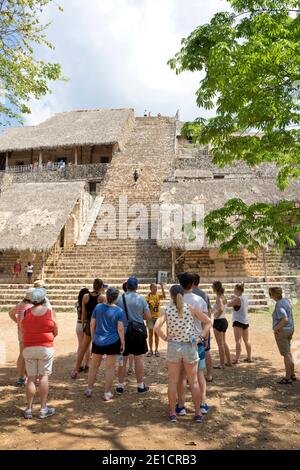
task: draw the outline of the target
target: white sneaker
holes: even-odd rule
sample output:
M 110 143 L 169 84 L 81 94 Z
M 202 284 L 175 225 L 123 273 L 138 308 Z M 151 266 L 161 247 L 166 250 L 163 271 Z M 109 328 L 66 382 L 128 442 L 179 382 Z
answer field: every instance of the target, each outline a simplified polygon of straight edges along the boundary
M 42 409 L 41 408 L 39 418 L 42 419 L 43 419 L 53 416 L 55 413 L 55 408 L 47 408 L 49 407 Z
M 109 392 L 108 393 L 104 393 L 104 401 L 108 402 L 109 401 L 113 400 L 114 396 L 113 393 Z
M 31 409 L 26 409 L 24 413 L 24 418 L 27 419 L 31 419 L 33 418 L 32 411 Z

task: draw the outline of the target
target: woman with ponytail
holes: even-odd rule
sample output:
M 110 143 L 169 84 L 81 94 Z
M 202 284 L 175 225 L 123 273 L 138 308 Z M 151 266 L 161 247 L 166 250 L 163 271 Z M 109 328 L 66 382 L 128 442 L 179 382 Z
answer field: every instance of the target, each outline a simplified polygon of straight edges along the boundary
M 197 347 L 197 343 L 204 342 L 211 326 L 211 321 L 202 311 L 185 303 L 183 298 L 184 294 L 183 288 L 179 285 L 175 285 L 170 288 L 171 304 L 162 312 L 155 325 L 154 330 L 163 340 L 168 342 L 167 354 L 168 382 L 169 418 L 171 422 L 176 422 L 176 409 L 177 387 L 180 374 L 181 366 L 184 367 L 189 383 L 195 410 L 194 420 L 198 423 L 202 422 L 202 415 L 200 411 L 201 398 L 198 380 L 198 363 L 199 359 Z M 196 337 L 194 322 L 195 317 L 203 323 L 203 336 Z M 163 332 L 162 328 L 165 323 L 167 324 L 167 335 Z
M 219 369 L 223 369 L 227 366 L 231 366 L 231 360 L 230 351 L 226 341 L 225 335 L 228 328 L 228 322 L 225 316 L 224 294 L 225 290 L 220 281 L 215 281 L 212 286 L 213 291 L 216 295 L 216 303 L 214 306 L 214 324 L 213 322 L 214 333 L 218 346 L 220 361 L 219 365 L 214 366 L 214 368 Z M 225 364 L 225 356 L 227 361 Z

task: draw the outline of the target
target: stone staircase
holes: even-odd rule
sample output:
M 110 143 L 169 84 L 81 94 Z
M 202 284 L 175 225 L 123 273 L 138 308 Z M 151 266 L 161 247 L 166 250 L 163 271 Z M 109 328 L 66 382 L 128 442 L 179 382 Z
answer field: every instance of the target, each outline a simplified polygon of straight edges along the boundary
M 114 156 L 101 185 L 100 196 L 104 198 L 104 204 L 111 204 L 116 210 L 116 237 L 99 240 L 98 231 L 105 215 L 102 211 L 97 218 L 86 245 L 62 250 L 58 263 L 54 262 L 53 255 L 49 257 L 46 269 L 46 280 L 49 298 L 57 311 L 73 313 L 75 303 L 79 290 L 83 287 L 91 288 L 93 279 L 98 276 L 110 284 L 120 288 L 129 275 L 138 276 L 140 283 L 140 293 L 147 294 L 149 287 L 149 283 L 154 281 L 158 270 L 171 271 L 171 258 L 170 251 L 164 251 L 157 246 L 155 239 L 119 239 L 120 231 L 125 230 L 124 212 L 119 210 L 119 196 L 128 197 L 128 207 L 142 203 L 150 214 L 151 204 L 158 204 L 162 182 L 174 169 L 175 156 L 176 122 L 174 118 L 137 118 L 131 135 L 125 149 Z M 237 280 L 245 279 L 245 293 L 249 296 L 251 310 L 259 310 L 267 308 L 269 303 L 268 290 L 269 285 L 282 285 L 288 295 L 293 291 L 294 281 L 298 274 L 300 280 L 300 248 L 289 250 L 284 255 L 274 252 L 267 252 L 266 257 L 268 268 L 269 282 L 265 282 L 262 255 L 249 255 L 246 259 L 240 254 L 229 257 L 225 262 L 228 273 Z M 202 278 L 202 288 L 214 299 L 211 288 L 211 280 L 215 278 L 214 263 L 203 249 L 199 256 L 199 252 L 189 252 L 177 270 L 190 270 L 198 272 Z M 20 300 L 28 286 L 24 284 L 11 284 L 7 278 L 2 283 L 0 277 L 0 310 L 6 311 Z M 145 213 L 140 216 L 140 232 L 148 231 L 149 236 L 151 227 Z M 12 265 L 16 258 L 17 253 L 9 253 L 2 258 L 3 264 Z M 233 291 L 235 279 L 226 279 L 224 284 L 228 297 Z M 134 169 L 140 169 L 140 177 L 136 185 L 133 180 Z M 128 225 L 132 224 L 137 215 L 132 213 L 128 215 Z M 155 230 L 157 219 L 154 213 L 153 221 Z
M 104 198 L 104 203 L 113 206 L 116 212 L 116 237 L 105 239 L 99 239 L 99 227 L 106 215 L 104 206 L 97 218 L 86 245 L 63 250 L 58 262 L 55 266 L 50 256 L 47 264 L 46 279 L 50 298 L 55 308 L 61 311 L 65 310 L 72 311 L 79 289 L 83 287 L 91 287 L 94 277 L 100 277 L 110 284 L 120 287 L 124 281 L 131 275 L 137 276 L 141 284 L 141 288 L 147 291 L 150 282 L 155 281 L 157 270 L 171 271 L 171 263 L 170 252 L 160 249 L 157 245 L 155 239 L 151 238 L 151 204 L 158 205 L 162 181 L 169 173 L 175 159 L 175 119 L 169 118 L 137 118 L 133 133 L 124 151 L 115 155 L 109 167 L 99 195 Z M 119 196 L 127 197 L 129 210 L 127 224 L 130 229 L 137 216 L 139 216 L 139 226 L 135 232 L 136 237 L 148 231 L 148 239 L 119 238 L 120 233 L 125 229 L 124 211 L 119 209 Z M 140 169 L 140 178 L 136 184 L 133 179 L 133 173 L 135 169 Z M 157 215 L 152 216 L 152 232 L 156 234 Z M 147 213 L 134 212 L 140 208 L 134 204 L 143 205 Z
M 75 304 L 79 290 L 84 286 L 91 288 L 93 279 L 84 278 L 81 282 L 68 283 L 62 284 L 60 283 L 56 284 L 54 283 L 47 285 L 48 296 L 55 310 L 59 312 L 66 312 L 74 315 L 75 322 Z M 253 312 L 267 310 L 270 304 L 268 296 L 268 288 L 272 285 L 279 285 L 283 287 L 285 293 L 289 298 L 292 287 L 292 283 L 285 282 L 259 283 L 254 282 L 245 284 L 245 294 L 249 299 L 249 311 Z M 0 287 L 0 311 L 7 312 L 21 299 L 28 286 L 24 283 L 19 285 L 6 285 L 6 291 Z M 212 304 L 216 300 L 212 290 L 211 283 L 202 283 L 199 287 L 209 294 Z M 230 298 L 233 293 L 234 283 L 224 283 L 227 298 Z M 139 286 L 139 293 L 145 295 L 149 292 L 149 283 L 141 283 Z M 124 279 L 112 282 L 108 279 L 109 283 L 120 288 Z M 164 305 L 169 301 L 168 291 L 171 284 L 166 285 L 167 299 L 161 303 Z

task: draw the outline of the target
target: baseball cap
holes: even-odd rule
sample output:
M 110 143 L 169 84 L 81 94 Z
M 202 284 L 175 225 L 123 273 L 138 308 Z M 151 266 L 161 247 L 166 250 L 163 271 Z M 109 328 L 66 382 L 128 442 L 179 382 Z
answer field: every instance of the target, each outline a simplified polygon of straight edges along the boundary
M 47 293 L 45 288 L 44 288 L 40 287 L 42 288 L 37 288 L 32 291 L 32 295 L 31 293 L 33 303 L 38 304 L 44 301 L 45 298 Z
M 30 288 L 28 288 L 25 294 L 24 299 L 31 301 L 33 301 L 32 294 L 35 289 L 32 287 Z
M 105 283 L 104 282 L 102 288 L 104 288 L 108 289 L 109 287 L 109 285 Z
M 127 286 L 130 290 L 130 288 L 135 289 L 138 287 L 138 279 L 134 277 L 130 277 L 127 281 Z

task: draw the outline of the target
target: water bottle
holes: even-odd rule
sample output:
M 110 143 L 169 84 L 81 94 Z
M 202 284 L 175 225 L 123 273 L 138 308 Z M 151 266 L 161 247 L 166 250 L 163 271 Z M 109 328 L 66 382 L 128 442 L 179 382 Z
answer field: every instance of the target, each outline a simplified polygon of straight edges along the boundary
M 124 364 L 123 359 L 123 355 L 118 355 L 118 356 L 117 358 L 119 367 L 123 367 L 123 362 Z
M 197 344 L 196 337 L 193 335 L 191 338 L 192 348 L 195 349 L 197 348 Z

